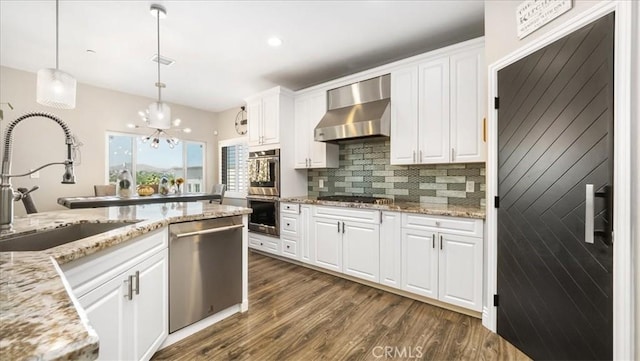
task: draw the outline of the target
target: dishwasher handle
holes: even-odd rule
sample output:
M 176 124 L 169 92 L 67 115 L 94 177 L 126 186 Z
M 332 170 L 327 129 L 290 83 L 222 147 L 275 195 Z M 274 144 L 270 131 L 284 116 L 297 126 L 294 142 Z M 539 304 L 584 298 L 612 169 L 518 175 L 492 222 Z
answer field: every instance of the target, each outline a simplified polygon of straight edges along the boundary
M 196 231 L 177 234 L 174 236 L 177 238 L 189 237 L 190 236 L 208 234 L 221 232 L 243 228 L 244 226 L 243 224 L 239 224 L 237 225 L 227 226 L 208 229 Z

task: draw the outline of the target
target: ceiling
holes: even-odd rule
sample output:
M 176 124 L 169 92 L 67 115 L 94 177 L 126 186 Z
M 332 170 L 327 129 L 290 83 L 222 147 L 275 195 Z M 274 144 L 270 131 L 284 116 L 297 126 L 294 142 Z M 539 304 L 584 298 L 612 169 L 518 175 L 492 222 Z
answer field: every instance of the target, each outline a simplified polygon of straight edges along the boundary
M 162 98 L 169 102 L 217 112 L 242 105 L 245 97 L 277 85 L 297 90 L 443 46 L 484 35 L 483 1 L 457 0 L 381 1 L 155 1 L 167 8 L 167 17 L 161 21 L 161 54 L 177 61 L 172 66 L 162 66 L 162 81 L 168 84 Z M 61 0 L 60 5 L 60 69 L 73 74 L 79 82 L 147 97 L 156 97 L 156 64 L 150 60 L 156 52 L 156 18 L 150 15 L 149 8 L 153 1 L 133 1 Z M 40 68 L 55 67 L 55 1 L 1 0 L 0 5 L 0 65 L 35 72 Z M 276 48 L 267 45 L 267 39 L 273 36 L 281 38 L 284 44 Z

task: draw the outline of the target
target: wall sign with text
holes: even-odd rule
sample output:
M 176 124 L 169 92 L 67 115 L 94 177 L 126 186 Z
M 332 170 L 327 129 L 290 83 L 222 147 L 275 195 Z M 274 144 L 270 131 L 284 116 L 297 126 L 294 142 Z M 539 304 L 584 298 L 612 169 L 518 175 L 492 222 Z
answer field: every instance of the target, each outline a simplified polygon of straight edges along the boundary
M 558 17 L 572 8 L 572 0 L 526 0 L 519 5 L 516 11 L 517 31 L 519 39 L 522 39 L 546 24 Z

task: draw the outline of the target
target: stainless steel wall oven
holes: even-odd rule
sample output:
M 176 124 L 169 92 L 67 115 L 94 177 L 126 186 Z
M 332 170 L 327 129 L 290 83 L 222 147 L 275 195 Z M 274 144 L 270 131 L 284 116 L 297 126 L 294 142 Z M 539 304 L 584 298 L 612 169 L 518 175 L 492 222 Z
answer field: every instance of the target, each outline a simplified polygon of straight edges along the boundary
M 248 205 L 253 211 L 249 218 L 249 230 L 255 232 L 275 236 L 279 236 L 279 198 L 274 197 L 247 196 Z
M 249 195 L 279 196 L 280 184 L 280 149 L 267 150 L 249 153 L 248 165 Z

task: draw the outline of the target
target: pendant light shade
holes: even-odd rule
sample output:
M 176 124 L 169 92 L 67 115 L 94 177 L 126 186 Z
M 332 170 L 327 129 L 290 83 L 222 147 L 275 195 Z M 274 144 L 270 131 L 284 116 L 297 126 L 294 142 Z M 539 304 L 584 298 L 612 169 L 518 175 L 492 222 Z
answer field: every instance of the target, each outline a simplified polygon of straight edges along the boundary
M 148 110 L 148 121 L 149 127 L 163 130 L 171 128 L 171 111 L 170 107 L 167 103 L 161 102 L 154 102 L 149 105 Z
M 76 79 L 68 73 L 59 70 L 59 36 L 58 32 L 59 22 L 59 1 L 56 0 L 56 69 L 48 68 L 40 69 L 37 74 L 37 92 L 36 99 L 39 104 L 60 109 L 74 109 L 76 105 Z
M 37 71 L 37 102 L 40 104 L 60 109 L 74 109 L 76 105 L 76 79 L 69 74 L 57 69 L 45 68 Z

